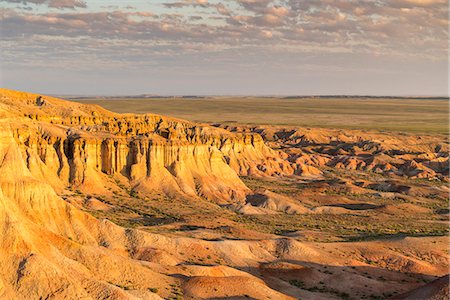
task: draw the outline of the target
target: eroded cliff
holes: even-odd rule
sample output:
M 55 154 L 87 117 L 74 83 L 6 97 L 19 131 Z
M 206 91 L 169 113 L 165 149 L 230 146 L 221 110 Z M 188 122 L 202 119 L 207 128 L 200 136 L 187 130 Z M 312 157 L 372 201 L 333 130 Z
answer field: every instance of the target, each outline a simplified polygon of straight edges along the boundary
M 259 176 L 266 175 L 293 174 L 293 169 L 287 161 L 279 157 L 279 154 L 266 146 L 258 134 L 235 134 L 219 128 L 198 125 L 190 122 L 156 115 L 126 115 L 115 114 L 95 106 L 83 105 L 49 97 L 38 99 L 39 95 L 5 90 L 0 90 L 0 100 L 3 119 L 15 119 L 10 124 L 13 137 L 18 144 L 29 170 L 35 177 L 47 180 L 55 189 L 59 190 L 69 185 L 77 189 L 92 192 L 105 192 L 111 177 L 125 177 L 133 191 L 142 193 L 157 191 L 173 196 L 181 194 L 192 196 L 199 196 L 221 203 L 243 201 L 249 190 L 239 178 L 239 174 Z

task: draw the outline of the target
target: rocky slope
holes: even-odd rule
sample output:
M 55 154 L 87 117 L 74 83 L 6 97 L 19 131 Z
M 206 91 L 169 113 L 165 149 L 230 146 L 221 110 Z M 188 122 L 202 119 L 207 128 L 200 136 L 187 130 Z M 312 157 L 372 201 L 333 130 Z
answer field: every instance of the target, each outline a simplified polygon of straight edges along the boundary
M 404 294 L 394 298 L 395 299 L 413 300 L 417 299 L 440 300 L 445 300 L 449 298 L 450 294 L 449 288 L 450 284 L 450 279 L 448 274 L 426 285 Z

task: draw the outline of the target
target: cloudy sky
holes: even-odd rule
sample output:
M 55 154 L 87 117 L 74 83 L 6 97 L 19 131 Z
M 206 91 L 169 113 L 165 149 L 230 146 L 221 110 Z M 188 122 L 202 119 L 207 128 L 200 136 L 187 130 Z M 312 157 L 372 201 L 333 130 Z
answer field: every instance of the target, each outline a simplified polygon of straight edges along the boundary
M 1 85 L 8 88 L 55 94 L 138 94 L 142 93 L 171 94 L 285 95 L 330 94 L 412 95 L 448 95 L 448 0 L 227 0 L 168 0 L 103 1 L 79 0 L 0 0 L 1 18 Z

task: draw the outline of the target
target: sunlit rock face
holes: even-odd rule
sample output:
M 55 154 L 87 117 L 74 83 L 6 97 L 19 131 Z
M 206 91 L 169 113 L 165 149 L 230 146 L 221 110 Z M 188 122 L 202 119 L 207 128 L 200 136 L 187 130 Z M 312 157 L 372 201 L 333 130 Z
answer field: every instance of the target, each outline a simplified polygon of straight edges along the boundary
M 106 188 L 108 177 L 121 176 L 126 178 L 134 191 L 144 193 L 151 191 L 159 191 L 170 195 L 185 194 L 191 196 L 199 196 L 220 203 L 243 201 L 249 190 L 239 178 L 239 175 L 263 176 L 268 175 L 291 175 L 295 172 L 290 163 L 280 157 L 279 153 L 267 147 L 259 134 L 235 134 L 219 128 L 198 125 L 187 121 L 154 115 L 115 114 L 96 106 L 83 105 L 49 97 L 42 97 L 38 95 L 7 90 L 0 90 L 0 97 L 3 119 L 13 118 L 18 121 L 9 124 L 11 134 L 18 145 L 29 172 L 35 177 L 46 181 L 54 188 L 59 190 L 69 185 L 77 189 L 100 192 Z
M 263 136 L 268 146 L 282 148 L 284 153 L 279 156 L 284 158 L 292 164 L 288 166 L 294 170 L 294 174 L 301 175 L 321 175 L 320 168 L 326 167 L 337 169 L 370 172 L 381 174 L 390 177 L 407 177 L 413 179 L 441 180 L 448 181 L 449 167 L 449 146 L 447 138 L 442 136 L 385 133 L 372 131 L 322 128 L 300 128 L 276 126 L 233 126 L 224 124 L 215 125 L 233 132 L 244 132 L 249 133 L 256 132 Z

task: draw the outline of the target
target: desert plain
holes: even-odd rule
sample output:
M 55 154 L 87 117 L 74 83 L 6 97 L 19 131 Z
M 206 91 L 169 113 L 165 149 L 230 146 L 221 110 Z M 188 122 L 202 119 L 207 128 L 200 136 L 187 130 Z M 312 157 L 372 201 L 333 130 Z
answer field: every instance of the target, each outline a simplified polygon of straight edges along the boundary
M 449 246 L 449 192 L 448 99 L 217 97 L 194 99 L 172 98 L 104 98 L 64 100 L 44 95 L 0 89 L 0 264 L 0 297 L 7 299 L 448 299 Z

